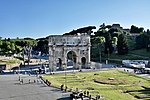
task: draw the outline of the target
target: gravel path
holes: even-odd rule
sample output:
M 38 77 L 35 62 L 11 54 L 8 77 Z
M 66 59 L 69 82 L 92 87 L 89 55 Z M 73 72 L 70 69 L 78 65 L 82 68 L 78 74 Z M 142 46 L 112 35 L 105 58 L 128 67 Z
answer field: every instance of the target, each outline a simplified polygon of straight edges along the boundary
M 24 79 L 22 84 L 19 80 L 19 75 L 0 75 L 0 100 L 70 100 L 69 95 L 70 95 L 69 93 L 65 93 L 61 91 L 58 89 L 51 87 L 46 86 L 46 85 L 42 83 L 44 82 L 41 82 L 41 80 L 34 76 L 22 75 L 20 75 L 20 80 Z

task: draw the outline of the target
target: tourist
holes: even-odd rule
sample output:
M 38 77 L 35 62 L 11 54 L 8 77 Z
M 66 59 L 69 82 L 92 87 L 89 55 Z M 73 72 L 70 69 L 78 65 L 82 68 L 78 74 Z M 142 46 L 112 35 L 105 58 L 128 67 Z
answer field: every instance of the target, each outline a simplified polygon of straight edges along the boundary
M 63 84 L 59 87 L 61 87 L 61 91 L 63 91 L 64 84 L 63 86 Z

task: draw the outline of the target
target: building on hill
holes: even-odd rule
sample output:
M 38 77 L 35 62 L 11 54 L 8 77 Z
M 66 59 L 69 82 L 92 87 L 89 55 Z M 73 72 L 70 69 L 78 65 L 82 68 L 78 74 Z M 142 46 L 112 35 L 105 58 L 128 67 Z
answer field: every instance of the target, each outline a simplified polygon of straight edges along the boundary
M 129 33 L 130 33 L 130 29 L 126 28 L 128 29 L 122 29 L 125 31 Z
M 136 38 L 136 37 L 140 35 L 140 33 L 130 33 L 131 38 L 135 40 Z
M 121 24 L 114 24 L 110 27 L 115 29 L 117 28 L 122 29 L 124 29 L 119 25 Z

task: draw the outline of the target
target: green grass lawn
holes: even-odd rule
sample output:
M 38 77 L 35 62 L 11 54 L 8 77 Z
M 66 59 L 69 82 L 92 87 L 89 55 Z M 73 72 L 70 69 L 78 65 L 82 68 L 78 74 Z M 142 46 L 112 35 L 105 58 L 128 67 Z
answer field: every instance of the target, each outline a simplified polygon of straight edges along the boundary
M 130 54 L 135 54 L 147 57 L 150 57 L 150 52 L 147 52 L 146 49 L 141 49 L 137 50 L 129 51 Z
M 109 58 L 110 59 L 123 60 L 128 60 L 126 59 L 131 60 L 135 60 L 144 59 L 144 58 L 139 56 L 133 55 L 129 53 L 130 54 L 125 55 L 121 55 L 115 54 L 110 55 Z
M 122 60 L 146 60 L 150 59 L 150 52 L 147 52 L 146 49 L 138 49 L 140 50 L 135 50 L 129 51 L 129 53 L 125 55 L 121 55 L 115 54 L 114 53 L 110 55 L 109 56 L 109 62 L 111 63 L 122 64 Z M 103 58 L 105 62 L 105 60 L 108 58 Z
M 149 93 L 148 91 L 140 92 L 135 91 L 137 90 L 143 90 L 145 89 L 141 86 L 150 87 L 150 80 L 145 78 L 141 77 L 135 75 L 120 71 L 116 70 L 108 70 L 106 71 L 87 72 L 69 73 L 67 73 L 66 76 L 66 84 L 68 88 L 72 88 L 75 91 L 76 88 L 82 89 L 84 91 L 89 91 L 92 96 L 93 97 L 94 97 L 98 94 L 102 95 L 104 98 L 104 100 L 136 100 L 138 99 L 133 96 L 145 95 Z M 59 87 L 60 87 L 61 84 L 65 84 L 65 74 L 55 74 L 53 75 L 44 75 L 43 77 L 49 80 L 52 84 L 52 86 Z M 136 90 L 132 92 L 127 93 L 123 93 L 128 90 Z

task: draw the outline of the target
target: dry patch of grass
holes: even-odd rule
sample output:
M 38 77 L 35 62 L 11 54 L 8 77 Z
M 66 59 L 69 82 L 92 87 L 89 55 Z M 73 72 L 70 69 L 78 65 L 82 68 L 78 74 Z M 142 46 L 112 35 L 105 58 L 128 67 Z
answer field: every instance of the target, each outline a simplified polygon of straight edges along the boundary
M 125 85 L 129 83 L 128 80 L 117 78 L 105 78 L 97 77 L 99 78 L 95 78 L 94 81 L 95 82 L 102 84 L 115 85 Z

